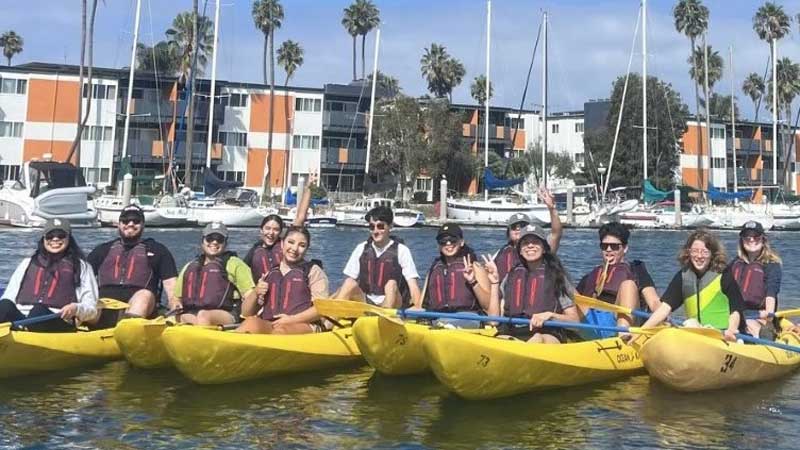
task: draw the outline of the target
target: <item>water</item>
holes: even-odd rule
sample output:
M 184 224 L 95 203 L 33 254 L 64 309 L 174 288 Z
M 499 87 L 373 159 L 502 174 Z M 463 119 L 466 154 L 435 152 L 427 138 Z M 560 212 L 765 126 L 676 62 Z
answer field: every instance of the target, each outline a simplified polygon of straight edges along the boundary
M 468 402 L 451 395 L 431 376 L 392 378 L 380 376 L 364 367 L 215 386 L 196 386 L 173 370 L 143 371 L 130 368 L 124 361 L 96 368 L 0 381 L 0 448 L 465 448 L 687 448 L 795 448 L 800 436 L 800 376 L 792 376 L 765 384 L 711 393 L 679 394 L 642 375 L 612 383 L 530 394 L 494 401 Z M 687 233 L 634 231 L 629 258 L 645 259 L 660 292 L 676 270 L 675 254 Z M 342 281 L 341 271 L 353 247 L 366 236 L 363 229 L 313 230 L 312 257 L 322 258 L 334 288 Z M 590 269 L 599 258 L 595 231 L 568 230 L 559 253 L 575 279 Z M 31 253 L 38 232 L 2 229 L 0 233 L 0 279 L 6 279 L 21 258 Z M 194 255 L 200 240 L 199 230 L 147 230 L 148 235 L 168 245 L 181 265 Z M 410 247 L 421 272 L 426 271 L 436 251 L 433 229 L 397 231 Z M 478 253 L 494 251 L 503 243 L 502 230 L 466 229 L 467 237 Z M 799 307 L 800 300 L 792 298 L 800 287 L 798 271 L 790 261 L 784 269 L 781 307 Z M 772 233 L 772 243 L 785 258 L 800 251 L 800 234 Z M 85 250 L 114 236 L 114 229 L 75 231 Z M 255 237 L 255 230 L 232 230 L 232 248 L 243 255 Z M 736 233 L 721 233 L 731 255 L 735 250 Z

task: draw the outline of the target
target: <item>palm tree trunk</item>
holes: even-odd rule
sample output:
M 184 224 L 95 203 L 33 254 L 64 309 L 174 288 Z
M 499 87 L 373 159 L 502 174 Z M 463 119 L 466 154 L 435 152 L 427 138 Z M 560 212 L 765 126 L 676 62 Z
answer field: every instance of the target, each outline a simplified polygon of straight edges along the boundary
M 10 56 L 8 56 L 7 59 L 7 64 L 10 68 L 11 64 L 11 61 L 12 57 Z
M 357 78 L 357 66 L 356 62 L 357 56 L 357 47 L 356 34 L 351 37 L 353 38 L 352 53 L 352 67 L 353 76 L 352 78 L 354 82 Z
M 284 94 L 286 95 L 284 103 L 285 123 L 285 128 L 287 137 L 286 140 L 286 152 L 284 160 L 283 200 L 285 201 L 286 192 L 290 185 L 290 179 L 291 175 L 290 168 L 291 142 L 292 134 L 290 129 L 288 95 L 288 89 L 289 75 L 287 74 L 284 85 Z M 300 199 L 298 197 L 297 202 L 298 208 Z
M 268 42 L 269 40 L 268 35 L 264 35 L 263 58 L 263 62 L 262 66 L 263 76 L 263 83 L 266 84 L 268 83 L 267 67 L 268 47 Z
M 87 0 L 82 0 L 81 5 L 82 9 L 81 36 L 81 47 L 79 69 L 78 109 L 77 114 L 77 131 L 75 141 L 80 143 L 82 131 L 81 123 L 82 119 L 83 91 L 84 70 L 87 27 Z M 65 162 L 71 162 L 72 157 L 74 152 L 71 150 L 67 156 Z
M 193 7 L 192 40 L 190 57 L 191 61 L 189 72 L 189 89 L 187 121 L 185 146 L 186 144 L 186 156 L 184 181 L 184 185 L 190 188 L 192 187 L 192 173 L 194 130 L 194 117 L 195 101 L 194 101 L 196 85 L 196 72 L 197 52 L 199 39 L 198 34 L 198 0 L 193 0 Z
M 271 168 L 274 120 L 274 55 L 274 29 L 270 29 L 269 38 L 269 47 L 270 83 L 270 100 L 269 119 L 268 142 L 264 178 L 265 176 L 264 191 L 262 198 L 262 203 L 265 199 L 268 192 L 271 192 L 270 180 L 269 179 Z
M 362 34 L 361 52 L 362 72 L 362 77 L 360 78 L 364 79 L 365 77 L 365 44 L 366 34 Z
M 696 157 L 698 189 L 703 189 L 703 180 L 702 157 L 702 130 L 699 113 L 700 109 L 700 100 L 698 82 L 695 76 L 694 83 L 696 106 L 696 112 L 695 116 L 697 129 L 697 153 Z M 694 58 L 695 41 L 693 37 L 690 41 L 691 46 L 690 55 Z M 695 74 L 697 71 L 695 67 Z
M 97 0 L 93 0 L 91 13 L 89 21 L 88 36 L 88 57 L 87 80 L 87 99 L 86 110 L 79 124 L 77 134 L 71 146 L 67 160 L 71 161 L 73 153 L 75 157 L 75 165 L 80 171 L 81 151 L 81 137 L 83 129 L 85 129 L 90 115 L 93 98 L 92 72 L 93 66 L 93 41 L 97 4 Z M 80 100 L 82 104 L 82 98 Z

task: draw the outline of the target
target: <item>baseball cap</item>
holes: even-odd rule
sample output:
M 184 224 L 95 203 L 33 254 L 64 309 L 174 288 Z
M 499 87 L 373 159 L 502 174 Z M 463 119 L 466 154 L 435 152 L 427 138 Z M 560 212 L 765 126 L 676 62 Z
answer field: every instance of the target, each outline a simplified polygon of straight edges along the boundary
M 507 226 L 510 227 L 518 223 L 522 223 L 529 224 L 531 223 L 529 216 L 523 213 L 514 213 L 508 218 L 507 222 Z
M 454 237 L 458 239 L 463 239 L 463 234 L 462 230 L 459 225 L 452 223 L 446 223 L 440 227 L 438 231 L 436 236 L 437 240 L 443 237 L 448 236 Z
M 547 240 L 547 234 L 543 228 L 537 225 L 533 224 L 528 224 L 525 228 L 521 229 L 521 233 L 519 241 L 517 243 L 517 248 L 519 248 L 520 244 L 525 237 L 529 236 L 533 236 L 537 238 L 544 243 L 545 250 L 548 252 L 550 251 L 550 246 Z
M 64 219 L 55 218 L 51 219 L 48 219 L 45 224 L 43 230 L 43 234 L 45 235 L 51 231 L 58 230 L 63 231 L 67 233 L 71 233 L 71 227 L 69 221 Z
M 760 222 L 750 220 L 743 225 L 739 234 L 741 236 L 750 233 L 750 234 L 763 235 L 765 231 L 764 228 Z
M 203 231 L 203 237 L 205 237 L 214 234 L 219 234 L 223 236 L 226 240 L 229 236 L 228 231 L 226 226 L 220 222 L 213 222 L 206 225 Z
M 134 204 L 130 204 L 122 209 L 120 213 L 119 218 L 121 221 L 125 217 L 135 217 L 139 218 L 144 223 L 144 215 L 143 211 L 139 206 Z

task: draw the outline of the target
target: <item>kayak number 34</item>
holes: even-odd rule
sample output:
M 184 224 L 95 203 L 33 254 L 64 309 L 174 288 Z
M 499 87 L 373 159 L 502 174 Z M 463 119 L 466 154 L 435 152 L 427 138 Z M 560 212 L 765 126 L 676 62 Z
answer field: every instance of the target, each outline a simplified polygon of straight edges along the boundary
M 737 357 L 731 354 L 726 354 L 719 372 L 723 373 L 727 373 L 728 371 L 732 371 L 734 367 L 737 360 Z

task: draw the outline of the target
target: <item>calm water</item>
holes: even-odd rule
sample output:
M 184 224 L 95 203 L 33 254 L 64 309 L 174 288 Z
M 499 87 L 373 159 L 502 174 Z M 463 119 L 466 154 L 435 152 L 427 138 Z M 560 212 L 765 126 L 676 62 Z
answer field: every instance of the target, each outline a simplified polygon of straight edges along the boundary
M 219 386 L 197 386 L 170 370 L 151 372 L 131 369 L 125 362 L 117 362 L 94 369 L 0 381 L 0 448 L 520 448 L 796 448 L 800 439 L 800 374 L 764 385 L 704 394 L 678 394 L 642 376 L 612 383 L 527 395 L 495 401 L 469 402 L 450 395 L 430 376 L 391 378 L 377 376 L 367 367 Z M 660 291 L 676 270 L 674 256 L 686 232 L 634 232 L 630 255 L 646 261 Z M 322 258 L 334 286 L 341 282 L 341 271 L 355 244 L 365 238 L 365 229 L 314 230 L 312 240 L 312 256 Z M 599 257 L 595 231 L 568 230 L 559 253 L 575 278 L 590 269 Z M 0 228 L 0 279 L 6 279 L 20 259 L 30 254 L 38 233 Z M 784 270 L 782 307 L 800 306 L 800 299 L 791 299 L 800 286 L 797 267 L 791 261 L 800 249 L 800 234 L 774 233 L 772 242 L 788 261 Z M 181 265 L 196 252 L 199 230 L 148 230 L 148 235 L 168 245 Z M 436 250 L 433 229 L 398 231 L 412 250 L 421 272 L 426 270 Z M 503 243 L 501 230 L 467 229 L 467 238 L 478 252 L 494 251 Z M 84 250 L 116 235 L 114 229 L 76 231 Z M 244 255 L 256 230 L 233 230 L 233 249 Z M 730 252 L 735 251 L 735 233 L 722 233 Z

